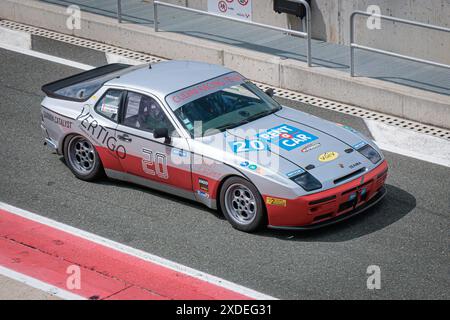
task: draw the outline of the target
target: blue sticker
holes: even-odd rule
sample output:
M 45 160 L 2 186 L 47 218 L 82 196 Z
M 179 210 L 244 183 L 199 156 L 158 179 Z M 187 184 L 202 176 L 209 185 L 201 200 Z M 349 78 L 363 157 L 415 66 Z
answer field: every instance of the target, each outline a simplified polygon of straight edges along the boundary
M 256 170 L 258 167 L 255 165 L 253 164 L 248 167 L 250 170 Z
M 354 193 L 349 196 L 349 201 L 351 201 L 355 199 L 357 195 L 358 194 Z
M 265 132 L 257 135 L 260 139 L 270 143 L 278 145 L 279 147 L 289 151 L 293 150 L 301 146 L 318 139 L 319 138 L 309 133 L 292 126 L 284 124 L 270 129 Z
M 287 177 L 290 178 L 301 174 L 305 172 L 305 170 L 304 170 L 300 168 L 301 169 L 298 169 L 292 172 L 288 173 L 287 172 Z
M 201 190 L 197 190 L 197 194 L 200 196 L 208 199 L 210 197 L 208 193 Z
M 240 166 L 244 167 L 248 167 L 250 163 L 247 161 L 243 161 L 245 162 L 240 163 Z
M 357 144 L 352 147 L 357 150 L 361 148 L 367 144 L 365 141 L 362 141 Z
M 185 151 L 181 149 L 174 148 L 173 150 L 172 148 L 172 154 L 179 157 L 187 157 L 188 153 Z
M 360 192 L 360 193 L 363 197 L 367 191 L 366 187 L 365 189 L 364 187 Z
M 243 140 L 239 141 L 233 141 L 229 143 L 230 146 L 233 152 L 236 153 L 246 152 L 253 151 L 259 151 L 266 150 L 267 148 L 266 144 L 262 141 L 258 140 Z

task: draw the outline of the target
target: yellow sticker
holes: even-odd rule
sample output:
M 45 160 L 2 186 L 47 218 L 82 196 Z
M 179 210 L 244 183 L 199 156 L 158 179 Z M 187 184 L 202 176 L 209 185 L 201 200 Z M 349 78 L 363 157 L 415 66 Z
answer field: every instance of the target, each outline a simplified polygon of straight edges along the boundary
M 288 202 L 284 199 L 281 199 L 277 198 L 267 197 L 266 199 L 266 203 L 270 205 L 281 206 L 286 207 L 287 203 Z
M 336 152 L 326 152 L 322 154 L 321 154 L 318 159 L 321 162 L 327 162 L 332 161 L 338 158 L 339 156 L 340 155 Z

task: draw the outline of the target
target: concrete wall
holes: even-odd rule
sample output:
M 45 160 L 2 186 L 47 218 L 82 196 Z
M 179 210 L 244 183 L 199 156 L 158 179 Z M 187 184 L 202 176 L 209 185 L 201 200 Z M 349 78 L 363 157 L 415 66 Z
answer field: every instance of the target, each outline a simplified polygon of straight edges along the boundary
M 369 5 L 379 5 L 382 14 L 436 25 L 450 28 L 450 0 L 319 0 L 312 0 L 312 26 L 314 38 L 345 45 L 349 45 L 349 18 L 352 11 L 357 10 L 366 11 Z M 356 18 L 357 42 L 363 44 L 386 50 L 450 64 L 450 33 L 429 30 L 386 21 L 382 21 L 382 30 L 371 30 L 366 27 L 366 17 Z M 253 21 L 288 28 L 300 30 L 301 26 L 299 19 L 293 16 L 284 14 L 278 14 L 273 11 L 273 0 L 253 0 Z M 165 0 L 172 3 L 176 3 L 203 10 L 207 10 L 207 0 Z

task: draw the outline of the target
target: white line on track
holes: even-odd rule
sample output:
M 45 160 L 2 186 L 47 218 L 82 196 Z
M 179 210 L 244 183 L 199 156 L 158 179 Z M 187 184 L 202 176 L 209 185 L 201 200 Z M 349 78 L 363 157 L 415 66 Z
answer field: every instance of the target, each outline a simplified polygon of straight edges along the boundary
M 95 243 L 112 249 L 161 266 L 209 283 L 235 292 L 257 300 L 273 300 L 277 298 L 256 291 L 217 277 L 189 267 L 177 263 L 155 255 L 130 247 L 125 245 L 79 229 L 33 213 L 7 204 L 0 201 L 0 209 L 4 210 L 22 217 L 45 225 L 79 237 Z
M 10 269 L 0 266 L 0 274 L 14 280 L 29 286 L 65 300 L 86 300 L 85 298 L 62 289 L 56 287 L 36 279 Z
M 90 70 L 95 67 L 89 65 L 80 63 L 66 59 L 61 58 L 54 56 L 27 49 L 19 47 L 2 44 L 0 44 L 0 48 L 26 55 L 45 60 L 60 64 L 83 70 Z

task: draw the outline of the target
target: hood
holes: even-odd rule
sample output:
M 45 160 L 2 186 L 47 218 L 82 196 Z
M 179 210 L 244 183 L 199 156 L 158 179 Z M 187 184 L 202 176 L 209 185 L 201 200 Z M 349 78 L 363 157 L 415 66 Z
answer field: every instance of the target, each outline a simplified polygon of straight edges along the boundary
M 335 180 L 350 175 L 350 178 L 356 178 L 375 166 L 368 159 L 355 150 L 355 147 L 369 143 L 369 140 L 357 132 L 348 127 L 341 127 L 333 123 L 308 114 L 284 106 L 283 109 L 278 112 L 239 127 L 217 135 L 220 139 L 224 139 L 223 145 L 226 145 L 228 154 L 232 153 L 240 161 L 244 159 L 255 159 L 255 155 L 264 154 L 278 155 L 280 159 L 277 164 L 276 172 L 286 177 L 294 176 L 303 170 L 307 170 L 327 187 L 335 186 Z M 343 183 L 349 180 L 344 178 Z

